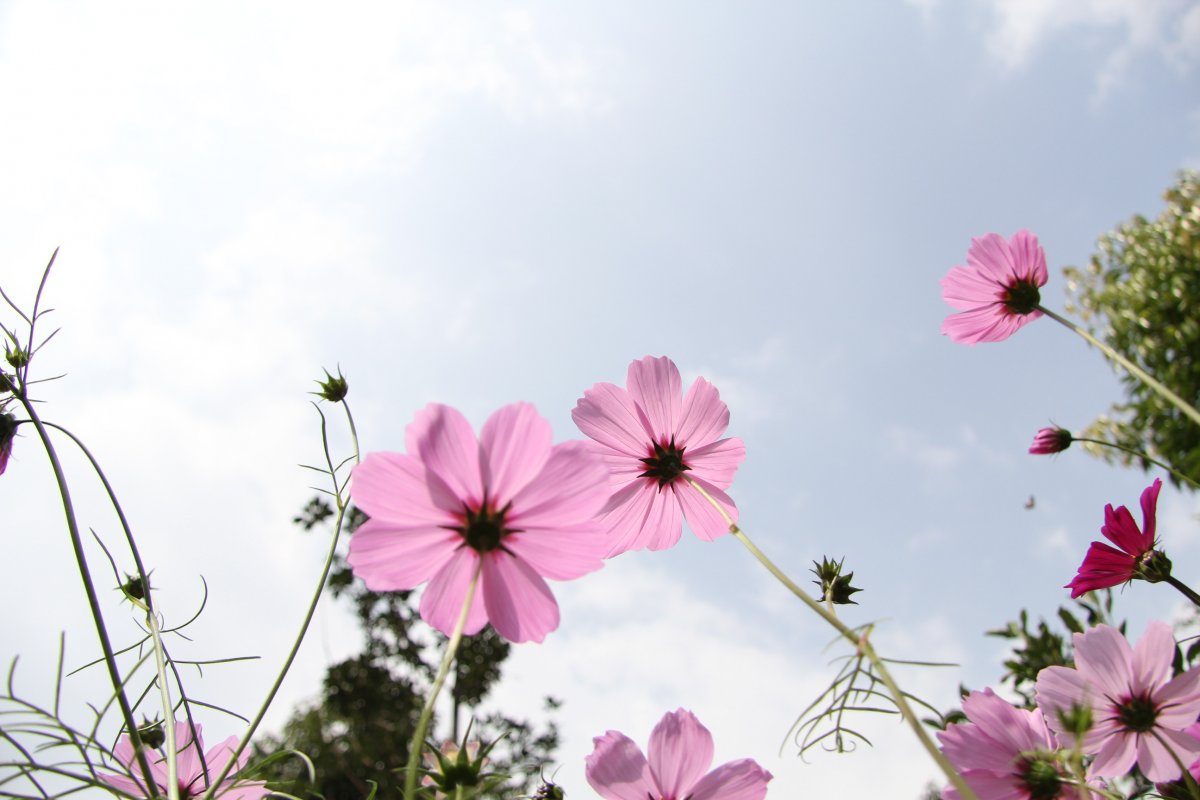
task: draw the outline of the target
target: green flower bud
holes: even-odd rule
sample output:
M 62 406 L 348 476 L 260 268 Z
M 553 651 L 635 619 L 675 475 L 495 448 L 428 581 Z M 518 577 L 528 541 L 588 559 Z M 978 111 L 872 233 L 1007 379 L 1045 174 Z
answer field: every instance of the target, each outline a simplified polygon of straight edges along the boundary
M 348 386 L 347 382 L 340 372 L 340 367 L 338 377 L 334 377 L 325 369 L 326 379 L 325 381 L 316 380 L 321 391 L 313 393 L 326 400 L 333 402 L 341 402 L 346 396 L 348 392 Z
M 835 604 L 858 604 L 850 598 L 852 594 L 862 590 L 852 586 L 853 572 L 842 574 L 844 559 L 836 562 L 824 557 L 819 565 L 815 560 L 813 572 L 819 579 L 813 582 L 820 587 L 821 592 L 820 601 L 828 600 Z

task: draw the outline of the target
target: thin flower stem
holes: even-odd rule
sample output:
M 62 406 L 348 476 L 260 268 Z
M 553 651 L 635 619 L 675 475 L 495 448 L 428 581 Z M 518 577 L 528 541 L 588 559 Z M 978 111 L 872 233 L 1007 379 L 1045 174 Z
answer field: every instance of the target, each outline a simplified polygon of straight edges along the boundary
M 275 680 L 248 728 L 219 774 L 209 785 L 201 800 L 212 800 L 217 789 L 237 764 L 239 758 L 264 718 L 297 655 L 314 615 L 325 586 L 334 561 L 348 505 L 342 494 L 329 450 L 325 416 L 317 406 L 321 419 L 321 436 L 329 471 L 334 487 L 333 495 L 338 509 L 329 548 L 318 581 L 306 612 L 292 646 Z M 360 461 L 360 448 L 350 409 L 343 399 L 341 403 L 349 421 L 355 462 Z
M 1198 607 L 1200 607 L 1200 595 L 1178 579 L 1172 576 L 1168 576 L 1165 580 L 1168 584 L 1175 588 L 1191 602 Z
M 1177 407 L 1195 422 L 1200 425 L 1200 411 L 1154 378 L 1141 368 L 1081 327 L 1054 312 L 1040 305 L 1036 308 L 1047 316 L 1071 330 L 1099 349 L 1108 357 L 1122 366 L 1130 373 Z
M 447 678 L 451 666 L 454 662 L 472 605 L 482 569 L 482 558 L 480 558 L 468 587 L 465 599 L 438 670 L 419 718 L 410 747 L 409 756 L 405 772 L 405 800 L 416 800 L 417 770 L 436 699 Z
M 1103 440 L 1072 436 L 1070 441 L 1089 443 L 1116 449 L 1149 462 L 1169 472 L 1179 479 L 1191 485 L 1195 488 L 1200 489 L 1200 482 L 1179 471 L 1171 465 L 1156 459 L 1144 452 L 1113 442 Z
M 63 505 L 68 531 L 77 565 L 101 646 L 105 663 L 120 711 L 151 800 L 159 797 L 158 788 L 144 751 L 115 657 L 83 548 L 77 520 L 66 479 L 56 450 L 44 424 L 26 394 L 23 380 L 15 395 L 34 425 L 45 451 L 49 457 Z
M 714 507 L 727 523 L 730 531 L 770 573 L 794 595 L 835 629 L 839 634 L 853 645 L 860 654 L 868 659 L 888 690 L 895 705 L 922 745 L 964 800 L 978 800 L 977 796 L 932 740 L 891 675 L 883 660 L 875 651 L 866 634 L 858 635 L 793 581 L 762 552 L 728 514 L 718 501 L 701 486 L 688 478 L 689 483 Z
M 178 745 L 175 734 L 175 722 L 173 706 L 170 695 L 166 672 L 166 656 L 156 615 L 147 609 L 146 620 L 152 641 L 159 691 L 163 713 L 167 767 L 167 791 L 169 800 L 179 800 L 178 763 Z

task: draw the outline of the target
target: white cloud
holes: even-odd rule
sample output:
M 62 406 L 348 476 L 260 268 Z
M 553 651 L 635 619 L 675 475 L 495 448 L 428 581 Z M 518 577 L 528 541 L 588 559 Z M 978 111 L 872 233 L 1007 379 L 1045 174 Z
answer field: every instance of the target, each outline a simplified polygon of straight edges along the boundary
M 964 449 L 959 446 L 932 441 L 925 432 L 899 425 L 890 425 L 883 431 L 883 442 L 888 453 L 893 457 L 929 469 L 944 470 L 954 467 L 961 463 L 964 457 Z

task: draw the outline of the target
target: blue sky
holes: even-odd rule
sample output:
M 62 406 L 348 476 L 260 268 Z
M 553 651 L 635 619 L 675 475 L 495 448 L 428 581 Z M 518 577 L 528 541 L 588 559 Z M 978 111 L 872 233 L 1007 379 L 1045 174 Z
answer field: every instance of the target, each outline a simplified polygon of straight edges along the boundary
M 822 555 L 846 558 L 864 592 L 847 621 L 881 620 L 876 636 L 886 653 L 960 661 L 962 669 L 911 675 L 913 688 L 946 705 L 961 681 L 978 688 L 998 678 L 1002 648 L 981 634 L 1026 608 L 1050 615 L 1110 503 L 1134 505 L 1150 477 L 1110 469 L 1074 450 L 1052 460 L 1025 455 L 1033 432 L 1050 421 L 1080 428 L 1119 397 L 1117 380 L 1095 352 L 1046 320 L 1001 345 L 958 346 L 941 337 L 940 277 L 964 259 L 970 236 L 1028 228 L 1041 237 L 1052 270 L 1044 301 L 1062 308 L 1061 266 L 1086 263 L 1097 236 L 1137 212 L 1154 216 L 1177 169 L 1200 166 L 1200 4 L 1192 1 L 929 1 L 846 4 L 356 4 L 333 13 L 321 5 L 0 3 L 0 221 L 0 279 L 11 296 L 29 298 L 50 251 L 62 246 L 49 294 L 61 332 L 41 357 L 42 375 L 69 373 L 45 389 L 47 415 L 85 437 L 110 471 L 143 544 L 169 618 L 190 616 L 206 577 L 210 604 L 195 633 L 197 653 L 262 654 L 262 663 L 209 672 L 203 691 L 244 713 L 252 709 L 287 644 L 323 543 L 296 535 L 288 522 L 305 501 L 319 441 L 306 394 L 322 366 L 342 365 L 366 450 L 400 449 L 412 413 L 431 400 L 458 406 L 478 425 L 501 404 L 533 401 L 562 438 L 576 438 L 569 410 L 594 381 L 621 382 L 631 359 L 662 354 L 718 385 L 749 453 L 733 488 L 746 529 L 797 579 Z M 495 702 L 514 710 L 549 690 L 564 699 L 561 783 L 586 798 L 581 766 L 592 736 L 616 727 L 642 742 L 663 711 L 688 706 L 714 730 L 718 760 L 754 755 L 777 775 L 771 795 L 877 796 L 873 775 L 887 774 L 897 797 L 913 797 L 935 772 L 897 726 L 875 723 L 876 750 L 799 761 L 779 743 L 828 674 L 827 633 L 728 540 L 706 545 L 687 537 L 675 551 L 624 555 L 587 580 L 556 587 L 564 624 L 544 645 L 520 647 Z M 30 693 L 40 692 L 62 628 L 78 661 L 94 650 L 45 461 L 23 437 L 0 487 L 14 559 L 0 598 L 14 608 L 37 596 L 42 615 L 5 615 L 5 657 L 19 652 Z M 345 612 L 326 606 L 270 723 L 316 691 L 323 670 L 358 644 Z M 1163 492 L 1160 531 L 1183 575 L 1200 550 L 1194 498 Z M 1119 597 L 1136 624 L 1177 607 L 1165 590 L 1139 584 Z M 75 461 L 85 519 L 108 539 L 117 530 Z M 219 736 L 238 732 L 220 717 L 203 721 Z M 76 698 L 97 694 L 86 675 L 71 688 Z

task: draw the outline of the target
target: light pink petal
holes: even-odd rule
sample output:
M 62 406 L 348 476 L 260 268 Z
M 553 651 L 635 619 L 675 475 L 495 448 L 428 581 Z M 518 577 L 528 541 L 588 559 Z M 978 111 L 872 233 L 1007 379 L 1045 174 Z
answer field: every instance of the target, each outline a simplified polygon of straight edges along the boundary
M 97 777 L 105 783 L 134 797 L 144 796 L 149 794 L 140 782 L 142 778 L 140 767 L 136 767 L 133 774 L 138 776 L 137 782 L 121 775 L 98 772 Z M 156 781 L 161 793 L 164 789 L 165 778 L 162 782 Z
M 1154 700 L 1159 709 L 1157 723 L 1165 728 L 1180 729 L 1188 727 L 1200 716 L 1200 667 L 1195 667 L 1176 676 L 1154 693 Z
M 745 447 L 741 439 L 735 438 L 727 438 L 684 453 L 684 461 L 690 468 L 688 476 L 702 479 L 723 489 L 731 485 L 735 471 L 745 458 Z
M 1074 634 L 1073 641 L 1077 671 L 1102 694 L 1111 699 L 1118 699 L 1129 692 L 1132 673 L 1132 651 L 1124 636 L 1114 628 L 1101 624 L 1081 634 Z
M 725 403 L 720 400 L 718 389 L 701 376 L 693 382 L 683 399 L 681 416 L 678 422 L 676 432 L 676 441 L 679 446 L 694 450 L 714 442 L 723 434 L 729 423 L 729 412 Z
M 613 495 L 603 511 L 599 521 L 606 534 L 609 544 L 607 558 L 631 550 L 647 548 L 662 549 L 677 543 L 682 531 L 682 521 L 677 502 L 666 503 L 664 496 L 654 481 L 640 478 Z M 674 517 L 671 521 L 672 509 L 667 506 L 674 507 Z
M 504 506 L 542 471 L 550 455 L 553 435 L 550 423 L 537 412 L 533 405 L 526 403 L 515 403 L 499 409 L 490 416 L 481 431 L 480 446 L 485 485 L 491 499 L 499 509 Z
M 271 790 L 267 788 L 264 782 L 253 781 L 238 784 L 232 788 L 224 789 L 219 796 L 219 800 L 259 800 L 271 794 Z
M 1200 741 L 1181 731 L 1177 731 L 1161 729 L 1157 727 L 1151 733 L 1138 735 L 1137 756 L 1138 766 L 1148 779 L 1154 782 L 1172 781 L 1182 776 L 1182 771 L 1176 758 L 1185 765 L 1191 764 L 1200 754 Z
M 971 344 L 983 342 L 999 342 L 1008 338 L 1020 328 L 1041 316 L 1042 312 L 1036 311 L 1024 315 L 1012 314 L 1003 304 L 997 303 L 991 306 L 976 308 L 971 310 L 949 315 L 943 321 L 941 332 L 956 343 Z
M 1131 661 L 1132 673 L 1132 681 L 1131 688 L 1136 692 L 1156 689 L 1170 678 L 1175 650 L 1175 641 L 1169 626 L 1161 621 L 1152 621 L 1148 626 L 1134 648 Z
M 1060 713 L 1068 711 L 1075 705 L 1088 706 L 1094 705 L 1096 700 L 1095 691 L 1077 670 L 1059 666 L 1043 668 L 1038 674 L 1036 682 L 1036 697 L 1038 706 L 1042 709 L 1046 723 L 1052 730 L 1063 733 L 1063 727 L 1059 718 Z
M 671 488 L 683 509 L 684 516 L 692 532 L 701 540 L 710 541 L 730 532 L 729 524 L 715 507 L 692 485 L 680 480 L 672 484 Z M 728 515 L 736 522 L 738 515 L 736 506 L 731 498 L 720 489 L 699 478 L 692 479 L 718 502 Z
M 979 726 L 992 741 L 1008 753 L 1010 758 L 1023 751 L 1047 749 L 1046 739 L 1037 735 L 1037 729 L 1032 726 L 1032 712 L 1016 708 L 989 690 L 985 692 L 972 692 L 963 702 L 963 710 L 971 721 Z M 983 766 L 981 763 L 970 766 Z
M 997 742 L 978 725 L 971 722 L 963 722 L 950 725 L 943 731 L 936 732 L 937 737 L 941 744 L 943 753 L 960 772 L 965 769 L 984 769 L 992 771 L 1005 771 L 1010 767 L 1013 759 L 1013 752 L 1006 748 L 997 746 Z
M 468 588 L 479 563 L 479 554 L 474 549 L 465 546 L 455 551 L 450 560 L 434 575 L 422 596 L 419 609 L 422 617 L 427 623 L 447 636 L 452 634 L 465 601 Z M 477 588 L 464 632 L 468 636 L 479 632 L 488 621 L 481 593 Z
M 455 531 L 439 528 L 413 529 L 395 529 L 386 521 L 371 519 L 361 525 L 351 537 L 347 560 L 357 577 L 361 577 L 372 591 L 392 591 L 412 589 L 431 578 L 451 560 L 465 540 Z
M 982 770 L 969 770 L 961 774 L 980 800 L 1028 800 L 1030 796 L 1018 779 L 1010 774 L 998 774 Z M 942 799 L 947 800 L 961 800 L 961 796 L 955 788 L 948 786 L 942 791 Z
M 565 442 L 553 447 L 543 468 L 512 500 L 512 508 L 508 520 L 516 528 L 534 527 L 549 528 L 561 525 L 573 525 L 593 518 L 603 507 L 610 495 L 605 464 L 586 442 Z
M 656 487 L 653 492 L 642 532 L 642 540 L 647 548 L 654 551 L 666 549 L 675 545 L 682 534 L 682 509 L 673 491 L 673 485 L 660 490 Z
M 397 526 L 418 526 L 446 524 L 453 521 L 455 512 L 461 512 L 463 504 L 439 478 L 428 473 L 419 460 L 411 456 L 397 453 L 371 453 L 353 470 L 350 491 L 355 504 L 372 518 L 385 519 Z
M 200 724 L 195 725 L 195 734 L 193 738 L 192 725 L 186 720 L 177 720 L 175 724 L 175 736 L 177 752 L 177 774 L 182 782 L 186 784 L 198 779 L 203 783 L 200 754 L 203 750 L 202 728 Z
M 1023 228 L 1015 234 L 1010 241 L 1010 250 L 1017 267 L 1017 275 L 1027 279 L 1032 278 L 1039 287 L 1044 285 L 1048 279 L 1048 271 L 1044 249 L 1039 244 L 1036 236 Z
M 636 459 L 644 457 L 650 453 L 650 436 L 641 420 L 636 406 L 626 390 L 609 383 L 597 383 L 583 394 L 572 413 L 572 418 L 584 434 L 598 443 L 615 451 L 629 455 Z
M 604 800 L 645 800 L 649 797 L 659 798 L 661 794 L 653 782 L 647 762 L 640 749 L 633 741 L 620 732 L 609 730 L 602 736 L 593 738 L 594 750 L 585 760 L 585 772 L 588 783 Z
M 1137 758 L 1137 736 L 1129 733 L 1117 733 L 1106 738 L 1095 755 L 1095 759 L 1088 771 L 1088 775 L 1107 778 L 1115 778 L 1123 776 L 1131 769 Z
M 1007 288 L 988 275 L 968 266 L 955 266 L 940 281 L 943 291 L 943 300 L 951 307 L 965 311 L 997 305 L 1003 301 Z
M 660 790 L 668 797 L 682 798 L 691 793 L 692 788 L 711 765 L 713 756 L 713 742 L 711 734 L 691 712 L 681 708 L 664 716 L 651 732 L 647 756 L 651 772 Z
M 598 523 L 591 522 L 571 527 L 560 526 L 554 529 L 528 528 L 519 533 L 511 534 L 504 539 L 504 546 L 541 576 L 555 580 L 570 580 L 597 570 L 602 567 L 610 545 L 609 538 Z
M 238 737 L 231 736 L 208 751 L 205 756 L 206 763 L 210 775 L 214 777 L 219 774 L 230 760 L 238 742 Z M 239 770 L 244 767 L 249 757 L 248 752 L 243 752 L 231 773 L 234 777 Z M 197 768 L 197 773 L 201 772 Z
M 488 617 L 496 631 L 505 638 L 514 643 L 529 641 L 542 642 L 547 633 L 556 629 L 559 624 L 559 609 L 550 589 L 542 578 L 520 559 L 515 558 L 500 550 L 486 554 L 484 561 L 482 589 Z
M 998 234 L 989 233 L 981 237 L 974 237 L 967 255 L 968 265 L 1002 285 L 1009 286 L 1012 280 L 1025 277 L 1025 271 L 1019 268 L 1014 258 L 1007 241 Z
M 1150 543 L 1148 549 L 1152 548 L 1156 532 L 1156 506 L 1162 483 L 1161 479 L 1157 479 L 1143 491 L 1140 500 L 1143 516 L 1143 528 L 1145 540 Z
M 774 776 L 752 759 L 742 759 L 721 765 L 703 777 L 694 787 L 690 795 L 691 800 L 761 800 L 766 796 L 767 784 Z
M 480 461 L 479 443 L 470 424 L 462 414 L 454 408 L 439 404 L 431 404 L 418 412 L 406 432 L 407 447 L 410 455 L 416 455 L 428 469 L 442 479 L 456 498 L 475 507 L 482 503 L 484 491 Z
M 682 412 L 682 385 L 678 368 L 668 357 L 647 357 L 630 363 L 627 376 L 627 386 L 630 397 L 644 413 L 649 426 L 647 430 L 655 441 L 665 445 L 677 431 L 677 424 Z

